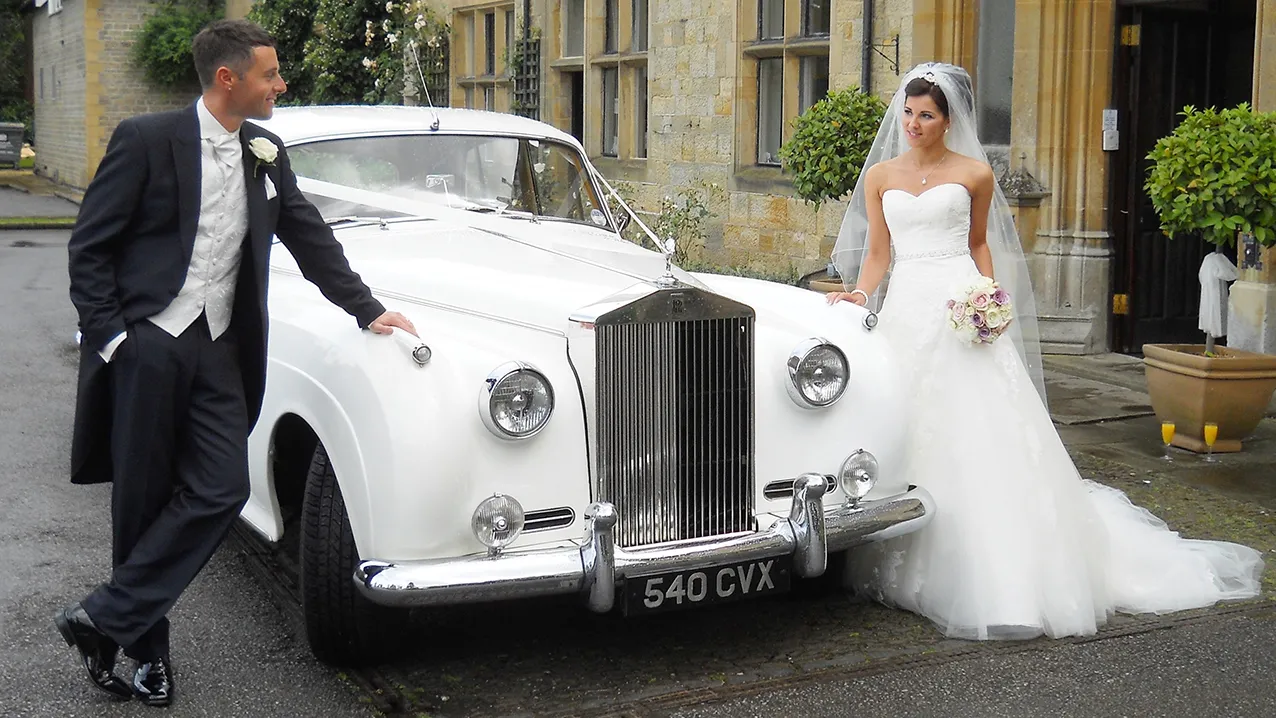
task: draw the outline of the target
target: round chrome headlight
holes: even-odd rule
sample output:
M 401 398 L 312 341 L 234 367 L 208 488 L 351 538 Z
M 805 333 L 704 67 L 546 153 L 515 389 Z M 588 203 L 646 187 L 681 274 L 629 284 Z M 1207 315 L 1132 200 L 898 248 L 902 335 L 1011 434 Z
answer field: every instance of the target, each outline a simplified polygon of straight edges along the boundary
M 879 465 L 874 455 L 864 449 L 859 449 L 850 455 L 843 463 L 839 472 L 839 481 L 849 503 L 856 503 L 867 495 L 875 484 L 878 477 Z
M 793 350 L 787 362 L 790 379 L 788 390 L 791 397 L 798 405 L 807 408 L 819 408 L 829 406 L 838 400 L 847 386 L 849 371 L 847 360 L 841 349 L 823 339 L 813 338 L 804 341 Z
M 504 439 L 524 439 L 532 436 L 542 429 L 552 414 L 554 406 L 554 395 L 550 383 L 540 372 L 530 365 L 519 362 L 509 362 L 492 371 L 485 381 L 479 399 L 479 411 L 484 423 L 493 434 Z
M 471 523 L 473 532 L 478 541 L 493 551 L 499 551 L 514 541 L 521 533 L 524 527 L 524 511 L 520 503 L 513 497 L 497 494 L 480 502 L 473 514 Z

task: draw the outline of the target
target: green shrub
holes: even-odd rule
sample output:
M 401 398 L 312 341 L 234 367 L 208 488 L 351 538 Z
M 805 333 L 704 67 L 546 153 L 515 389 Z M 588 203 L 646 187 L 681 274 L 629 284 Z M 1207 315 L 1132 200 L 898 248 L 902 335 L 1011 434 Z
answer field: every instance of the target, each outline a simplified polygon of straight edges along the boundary
M 0 121 L 24 123 L 27 141 L 32 141 L 32 106 L 26 99 L 25 84 L 31 60 L 27 51 L 26 24 L 18 8 L 23 4 L 14 0 L 0 0 L 0 69 L 0 100 Z
M 200 83 L 194 67 L 191 45 L 193 38 L 205 25 L 223 15 L 223 2 L 170 0 L 147 19 L 138 34 L 133 50 L 135 62 L 141 67 L 146 78 L 156 86 L 167 89 L 198 90 Z
M 880 98 L 853 87 L 830 93 L 793 121 L 794 134 L 781 148 L 779 154 L 785 168 L 793 173 L 793 184 L 797 195 L 818 209 L 824 201 L 837 200 L 852 191 L 885 113 L 886 105 Z
M 1160 139 L 1146 158 L 1154 163 L 1144 184 L 1166 235 L 1197 234 L 1218 247 L 1234 246 L 1238 232 L 1251 233 L 1263 247 L 1276 244 L 1276 113 L 1256 113 L 1245 103 L 1234 108 L 1197 110 L 1190 105 L 1181 112 L 1183 119 L 1171 134 Z
M 314 75 L 309 65 L 305 62 L 305 45 L 312 32 L 315 15 L 321 0 L 257 0 L 250 9 L 248 19 L 262 26 L 274 39 L 280 63 L 281 73 L 288 86 L 288 90 L 280 99 L 280 104 L 311 104 L 314 84 Z
M 406 43 L 437 43 L 440 35 L 448 32 L 448 28 L 428 0 L 318 0 L 311 35 L 305 44 L 305 63 L 314 83 L 309 101 L 322 104 L 347 103 L 399 104 L 402 100 L 403 48 Z M 421 49 L 421 62 L 427 62 L 425 47 Z

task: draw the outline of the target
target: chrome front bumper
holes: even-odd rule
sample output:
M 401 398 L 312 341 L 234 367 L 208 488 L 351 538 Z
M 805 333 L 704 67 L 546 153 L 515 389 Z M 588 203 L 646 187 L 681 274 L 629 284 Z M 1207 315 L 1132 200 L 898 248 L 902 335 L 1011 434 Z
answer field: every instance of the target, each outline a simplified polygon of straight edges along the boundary
M 604 502 L 594 503 L 586 510 L 586 538 L 580 543 L 450 559 L 399 563 L 369 560 L 359 563 L 353 578 L 364 595 L 377 604 L 400 607 L 457 604 L 561 594 L 586 593 L 590 609 L 599 613 L 612 610 L 619 578 L 710 567 L 792 554 L 796 576 L 808 578 L 824 574 L 828 553 L 916 531 L 930 521 L 935 509 L 932 497 L 921 487 L 884 499 L 825 509 L 822 500 L 826 485 L 823 475 L 806 474 L 796 480 L 789 517 L 780 517 L 766 530 L 647 548 L 623 549 L 615 547 L 612 531 L 617 519 L 616 507 Z

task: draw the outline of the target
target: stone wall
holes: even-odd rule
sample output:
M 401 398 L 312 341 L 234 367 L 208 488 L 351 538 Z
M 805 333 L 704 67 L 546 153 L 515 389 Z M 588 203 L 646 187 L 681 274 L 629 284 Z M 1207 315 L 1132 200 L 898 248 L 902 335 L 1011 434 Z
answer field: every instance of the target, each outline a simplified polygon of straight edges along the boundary
M 122 119 L 135 115 L 178 108 L 193 102 L 199 95 L 197 86 L 185 91 L 160 90 L 149 84 L 132 60 L 132 51 L 138 31 L 150 15 L 163 4 L 163 0 L 88 0 L 85 26 L 86 44 L 88 60 L 84 99 L 87 120 L 86 135 L 88 168 L 95 169 L 104 153 L 111 134 Z
M 37 130 L 36 160 L 35 171 L 58 182 L 83 187 L 87 181 L 85 143 L 85 112 L 84 101 L 85 53 L 83 27 L 85 6 L 83 0 L 66 0 L 60 13 L 49 15 L 45 7 L 33 10 L 33 65 L 35 105 L 34 123 Z
M 103 155 L 112 132 L 121 120 L 133 115 L 181 107 L 193 101 L 198 94 L 198 87 L 185 92 L 161 91 L 148 84 L 130 57 L 137 33 L 147 17 L 163 4 L 163 0 L 65 0 L 62 11 L 50 17 L 43 7 L 33 11 L 33 47 L 36 103 L 35 122 L 39 130 L 35 171 L 61 183 L 80 188 L 86 187 Z
M 711 206 L 717 216 L 710 227 L 704 253 L 715 262 L 780 272 L 808 273 L 825 267 L 841 221 L 844 203 L 829 202 L 819 211 L 794 196 L 791 180 L 778 168 L 756 165 L 758 59 L 746 50 L 757 35 L 757 0 L 654 0 L 651 7 L 650 92 L 650 135 L 648 160 L 638 163 L 600 161 L 608 175 L 629 181 L 643 207 L 656 208 L 662 195 L 675 197 L 708 183 L 722 188 L 721 201 Z M 882 0 L 876 4 L 874 40 L 893 61 L 895 39 L 900 43 L 900 68 L 877 53 L 872 53 L 872 90 L 888 98 L 898 86 L 899 76 L 911 63 L 912 5 L 911 0 Z M 828 49 L 831 91 L 861 84 L 862 1 L 834 0 Z M 785 140 L 791 135 L 790 121 L 798 115 L 797 91 L 785 90 Z M 797 87 L 797 53 L 786 55 L 785 86 Z M 797 3 L 789 3 L 785 35 L 792 37 L 800 17 Z

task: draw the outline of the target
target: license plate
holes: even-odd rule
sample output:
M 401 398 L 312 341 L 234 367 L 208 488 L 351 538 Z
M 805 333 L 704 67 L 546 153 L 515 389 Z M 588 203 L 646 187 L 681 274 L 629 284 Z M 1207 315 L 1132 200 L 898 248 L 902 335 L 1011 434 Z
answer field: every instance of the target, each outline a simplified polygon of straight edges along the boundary
M 662 612 L 733 601 L 786 592 L 790 589 L 792 560 L 790 555 L 775 557 L 715 567 L 641 576 L 626 577 L 623 582 L 624 610 L 626 615 Z

